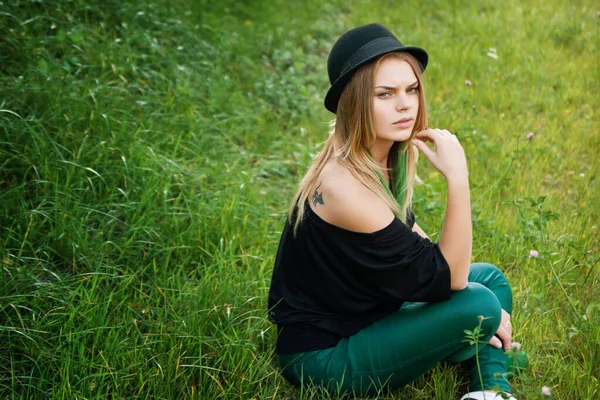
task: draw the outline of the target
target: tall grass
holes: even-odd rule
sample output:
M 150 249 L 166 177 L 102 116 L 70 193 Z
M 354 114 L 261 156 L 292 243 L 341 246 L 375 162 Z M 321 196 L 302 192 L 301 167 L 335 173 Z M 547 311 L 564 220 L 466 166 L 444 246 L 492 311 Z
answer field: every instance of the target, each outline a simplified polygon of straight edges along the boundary
M 598 45 L 598 14 L 591 1 L 449 2 L 406 4 L 382 1 L 165 1 L 13 1 L 0 3 L 0 371 L 0 398 L 319 398 L 332 395 L 318 389 L 294 390 L 278 375 L 273 353 L 275 331 L 266 318 L 266 294 L 284 215 L 297 182 L 327 134 L 329 115 L 321 105 L 327 86 L 326 57 L 335 38 L 350 26 L 376 21 L 386 24 L 406 43 L 424 46 L 432 58 L 425 77 L 432 126 L 446 127 L 459 135 L 469 159 L 473 203 L 474 259 L 496 263 L 508 275 L 515 293 L 515 337 L 529 353 L 532 367 L 514 383 L 515 393 L 525 399 L 540 397 L 540 386 L 547 385 L 556 398 L 591 399 L 599 396 L 600 343 L 598 207 Z M 461 369 L 442 364 L 410 386 L 379 398 L 455 398 L 467 385 Z M 418 170 L 426 185 L 418 187 L 414 202 L 419 223 L 435 240 L 441 227 L 445 186 L 442 178 L 424 161 Z

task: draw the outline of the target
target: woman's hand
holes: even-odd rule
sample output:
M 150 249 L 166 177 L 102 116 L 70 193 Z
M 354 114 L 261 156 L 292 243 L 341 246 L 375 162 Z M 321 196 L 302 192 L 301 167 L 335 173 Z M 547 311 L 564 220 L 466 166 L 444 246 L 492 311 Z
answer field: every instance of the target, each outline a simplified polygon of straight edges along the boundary
M 443 174 L 447 181 L 453 179 L 468 178 L 467 162 L 464 151 L 455 135 L 446 130 L 436 129 L 428 129 L 417 133 L 414 137 L 413 142 L 417 148 L 421 151 L 439 172 Z M 435 144 L 435 150 L 428 147 L 425 143 L 429 141 Z
M 502 313 L 501 322 L 495 336 L 492 337 L 489 344 L 497 348 L 502 348 L 503 346 L 505 351 L 510 350 L 512 341 L 511 342 L 512 334 L 512 327 L 510 319 L 510 315 L 506 311 L 502 309 Z

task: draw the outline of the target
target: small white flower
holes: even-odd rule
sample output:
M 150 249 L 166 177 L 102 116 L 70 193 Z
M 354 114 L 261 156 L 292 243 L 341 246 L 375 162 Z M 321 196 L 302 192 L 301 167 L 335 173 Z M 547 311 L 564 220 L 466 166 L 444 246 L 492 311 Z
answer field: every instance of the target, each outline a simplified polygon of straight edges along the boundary
M 183 46 L 179 46 L 178 45 L 177 50 L 182 50 L 185 48 Z
M 580 177 L 584 177 L 586 175 L 584 173 L 580 173 Z
M 537 258 L 539 256 L 539 252 L 536 250 L 530 250 L 530 254 L 529 252 L 530 257 L 535 258 Z
M 141 16 L 145 14 L 143 11 L 139 11 L 136 15 L 137 16 Z
M 552 396 L 550 389 L 546 386 L 542 386 L 541 391 L 542 395 L 550 397 L 551 396 Z

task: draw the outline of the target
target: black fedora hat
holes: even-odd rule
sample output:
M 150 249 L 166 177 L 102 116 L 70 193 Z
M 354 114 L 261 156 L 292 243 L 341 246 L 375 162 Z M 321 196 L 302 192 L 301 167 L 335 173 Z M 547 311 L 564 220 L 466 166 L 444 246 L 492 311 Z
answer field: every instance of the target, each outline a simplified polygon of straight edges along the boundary
M 425 50 L 418 47 L 405 46 L 386 28 L 379 24 L 374 23 L 354 28 L 346 32 L 337 40 L 329 54 L 327 67 L 331 86 L 326 95 L 324 103 L 326 108 L 331 112 L 336 113 L 339 99 L 346 85 L 358 68 L 371 60 L 388 53 L 399 51 L 408 52 L 416 58 L 424 71 L 428 62 L 428 55 Z

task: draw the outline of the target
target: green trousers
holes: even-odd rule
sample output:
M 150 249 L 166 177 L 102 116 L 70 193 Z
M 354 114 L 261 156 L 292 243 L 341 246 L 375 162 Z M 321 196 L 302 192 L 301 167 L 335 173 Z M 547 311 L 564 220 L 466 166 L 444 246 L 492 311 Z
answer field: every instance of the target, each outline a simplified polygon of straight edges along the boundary
M 396 312 L 374 323 L 350 337 L 344 338 L 334 347 L 310 352 L 288 355 L 278 355 L 283 375 L 292 385 L 299 386 L 309 384 L 323 386 L 332 391 L 353 392 L 359 395 L 372 394 L 382 389 L 394 390 L 407 384 L 428 371 L 438 363 L 444 361 L 463 363 L 470 372 L 471 391 L 482 390 L 476 360 L 476 348 L 466 341 L 465 330 L 472 330 L 479 325 L 478 317 L 483 315 L 481 342 L 478 346 L 478 356 L 484 389 L 511 391 L 506 376 L 506 356 L 503 349 L 498 349 L 486 343 L 496 332 L 501 320 L 501 309 L 512 313 L 512 293 L 507 281 L 501 271 L 493 265 L 485 263 L 471 264 L 468 286 L 464 290 L 453 292 L 449 300 L 435 303 L 406 303 Z

